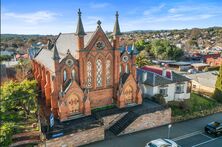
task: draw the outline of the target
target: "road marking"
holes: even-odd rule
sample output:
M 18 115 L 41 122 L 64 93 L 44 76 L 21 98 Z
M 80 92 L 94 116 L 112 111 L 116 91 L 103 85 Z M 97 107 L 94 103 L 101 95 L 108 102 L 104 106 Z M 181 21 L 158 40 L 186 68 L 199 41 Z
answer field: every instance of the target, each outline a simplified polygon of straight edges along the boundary
M 214 138 L 207 141 L 205 141 L 201 143 L 194 145 L 191 147 L 196 147 L 207 143 L 211 142 L 220 138 L 222 138 L 222 137 L 217 137 L 219 138 Z
M 207 135 L 203 133 L 200 134 L 210 139 L 214 139 L 214 138 Z
M 200 129 L 199 131 L 197 131 L 190 133 L 177 137 L 171 140 L 176 141 L 181 140 L 187 138 L 197 135 L 203 133 Z

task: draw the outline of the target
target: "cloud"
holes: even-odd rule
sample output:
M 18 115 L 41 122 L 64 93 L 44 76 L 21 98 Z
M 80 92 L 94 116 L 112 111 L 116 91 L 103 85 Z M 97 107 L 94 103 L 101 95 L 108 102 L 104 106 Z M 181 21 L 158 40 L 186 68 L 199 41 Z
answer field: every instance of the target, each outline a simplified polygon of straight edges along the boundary
M 160 4 L 160 5 L 153 7 L 151 7 L 151 8 L 144 11 L 143 13 L 144 15 L 148 15 L 158 12 L 165 7 L 165 4 Z
M 44 22 L 49 22 L 55 19 L 58 14 L 48 11 L 36 11 L 38 12 L 24 13 L 7 12 L 6 12 L 2 14 L 2 19 L 5 20 L 11 20 L 23 22 L 32 24 L 36 24 Z
M 90 7 L 95 9 L 100 8 L 104 8 L 110 5 L 109 3 L 90 3 Z

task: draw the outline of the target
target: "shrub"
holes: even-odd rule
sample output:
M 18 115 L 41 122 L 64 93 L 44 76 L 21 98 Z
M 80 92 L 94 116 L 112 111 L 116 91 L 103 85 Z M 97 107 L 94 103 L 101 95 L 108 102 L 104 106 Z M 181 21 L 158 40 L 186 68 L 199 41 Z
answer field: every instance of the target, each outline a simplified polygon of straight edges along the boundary
M 158 103 L 164 105 L 166 104 L 166 101 L 164 97 L 160 94 L 157 94 L 153 96 L 152 99 L 153 100 Z
M 222 103 L 222 91 L 217 88 L 216 88 L 214 93 L 213 96 L 214 99 L 219 102 Z
M 190 108 L 189 104 L 185 101 L 181 101 L 180 103 L 179 101 L 179 108 L 186 111 L 190 110 Z
M 0 146 L 2 147 L 6 147 L 10 145 L 12 141 L 12 136 L 15 132 L 14 126 L 15 127 L 14 123 L 3 123 L 0 127 Z

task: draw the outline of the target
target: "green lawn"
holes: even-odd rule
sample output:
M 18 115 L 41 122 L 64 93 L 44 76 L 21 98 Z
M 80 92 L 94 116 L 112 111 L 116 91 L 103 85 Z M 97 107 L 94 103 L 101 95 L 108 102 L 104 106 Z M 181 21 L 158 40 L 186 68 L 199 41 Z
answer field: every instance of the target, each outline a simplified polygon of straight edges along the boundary
M 193 114 L 193 113 L 205 110 L 210 110 L 216 107 L 222 105 L 220 104 L 214 100 L 208 99 L 204 97 L 198 95 L 194 93 L 191 93 L 191 95 L 190 99 L 186 100 L 183 102 L 170 102 L 169 105 L 171 107 L 172 111 L 172 116 L 183 116 L 189 114 Z

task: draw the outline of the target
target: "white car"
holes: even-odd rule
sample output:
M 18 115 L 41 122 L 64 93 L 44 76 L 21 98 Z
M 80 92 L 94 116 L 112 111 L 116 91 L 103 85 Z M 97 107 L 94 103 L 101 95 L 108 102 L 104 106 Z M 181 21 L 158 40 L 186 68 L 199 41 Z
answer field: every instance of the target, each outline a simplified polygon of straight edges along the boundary
M 153 140 L 147 143 L 145 147 L 179 147 L 175 142 L 169 139 L 155 139 L 157 140 Z

